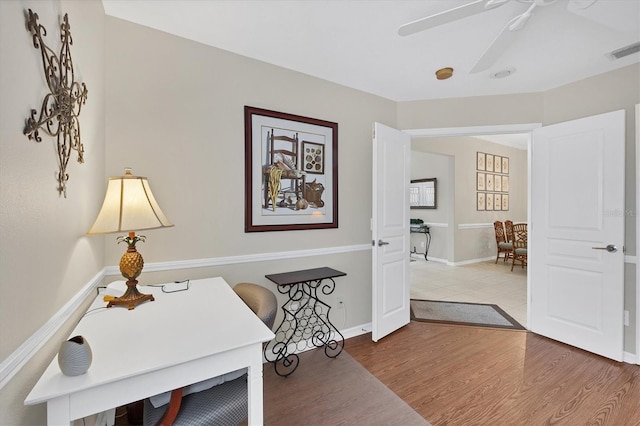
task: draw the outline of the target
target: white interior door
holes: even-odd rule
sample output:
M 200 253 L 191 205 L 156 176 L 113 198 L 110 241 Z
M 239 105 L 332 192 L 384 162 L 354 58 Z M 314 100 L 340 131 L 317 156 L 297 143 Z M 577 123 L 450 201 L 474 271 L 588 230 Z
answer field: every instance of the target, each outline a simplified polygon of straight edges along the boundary
M 373 266 L 372 275 L 372 339 L 376 341 L 408 323 L 410 319 L 409 244 L 409 193 L 410 171 L 410 135 L 375 122 L 374 127 L 373 152 L 372 259 Z
M 623 356 L 624 256 L 624 110 L 608 113 L 540 128 L 533 131 L 531 183 L 531 213 L 529 231 L 530 329 L 534 332 L 621 362 Z

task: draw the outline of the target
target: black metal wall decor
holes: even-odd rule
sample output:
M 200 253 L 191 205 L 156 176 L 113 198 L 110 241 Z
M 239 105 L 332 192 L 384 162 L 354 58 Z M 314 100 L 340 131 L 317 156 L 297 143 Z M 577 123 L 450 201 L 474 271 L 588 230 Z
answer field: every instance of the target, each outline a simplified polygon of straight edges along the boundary
M 77 162 L 83 163 L 84 148 L 81 141 L 79 117 L 82 105 L 86 102 L 88 92 L 85 83 L 79 83 L 75 79 L 70 47 L 73 43 L 70 32 L 68 13 L 64 15 L 60 28 L 61 47 L 59 56 L 49 47 L 44 42 L 43 37 L 47 35 L 46 28 L 37 22 L 40 17 L 29 8 L 27 20 L 27 29 L 32 34 L 34 47 L 40 49 L 43 63 L 44 73 L 50 93 L 44 97 L 40 111 L 31 108 L 30 116 L 26 121 L 24 133 L 29 139 L 38 142 L 42 141 L 40 130 L 57 139 L 57 150 L 59 169 L 57 174 L 58 190 L 66 199 L 66 184 L 69 178 L 67 171 L 67 165 L 73 149 L 78 153 Z

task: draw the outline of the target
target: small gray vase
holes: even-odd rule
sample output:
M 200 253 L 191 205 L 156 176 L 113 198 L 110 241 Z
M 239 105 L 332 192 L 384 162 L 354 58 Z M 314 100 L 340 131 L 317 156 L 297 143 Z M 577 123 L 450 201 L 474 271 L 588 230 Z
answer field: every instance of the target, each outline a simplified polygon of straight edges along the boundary
M 61 371 L 68 376 L 75 376 L 84 374 L 88 369 L 92 361 L 92 352 L 88 343 L 84 337 L 80 336 L 74 336 L 61 344 L 58 356 L 58 361 Z

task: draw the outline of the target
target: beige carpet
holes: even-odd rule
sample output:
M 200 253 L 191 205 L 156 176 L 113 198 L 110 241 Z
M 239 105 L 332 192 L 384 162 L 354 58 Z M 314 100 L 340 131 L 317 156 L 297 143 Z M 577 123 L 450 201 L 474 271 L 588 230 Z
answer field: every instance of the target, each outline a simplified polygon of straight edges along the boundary
M 285 378 L 277 376 L 271 364 L 264 364 L 264 425 L 270 425 L 391 425 L 406 426 L 430 424 L 387 387 L 344 351 L 335 359 L 327 358 L 320 348 L 300 354 L 300 362 L 296 372 Z

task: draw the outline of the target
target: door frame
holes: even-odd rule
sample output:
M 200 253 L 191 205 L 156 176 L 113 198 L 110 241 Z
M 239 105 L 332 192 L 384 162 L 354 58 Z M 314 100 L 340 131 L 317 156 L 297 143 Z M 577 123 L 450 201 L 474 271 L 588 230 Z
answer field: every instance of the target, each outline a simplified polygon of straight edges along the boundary
M 635 212 L 636 216 L 636 253 L 634 259 L 636 266 L 636 309 L 635 313 L 636 319 L 636 364 L 640 365 L 640 317 L 639 313 L 640 301 L 640 266 L 638 251 L 640 247 L 640 163 L 640 104 L 635 104 L 635 137 L 636 141 L 635 145 L 636 153 L 636 165 L 635 169 L 636 185 L 635 191 L 636 197 L 636 208 Z
M 430 137 L 444 137 L 471 136 L 520 133 L 529 135 L 527 146 L 527 220 L 528 222 L 531 215 L 531 148 L 533 130 L 537 128 L 542 127 L 542 123 L 525 123 L 521 124 L 501 125 L 472 126 L 441 128 L 403 129 L 402 131 L 408 134 L 413 138 Z M 529 307 L 530 301 L 530 280 L 527 268 L 527 304 Z M 527 323 L 530 323 L 530 310 L 527 308 Z
M 533 130 L 542 127 L 542 123 L 522 123 L 520 124 L 452 127 L 441 128 L 402 129 L 413 138 L 428 137 L 479 136 L 477 135 L 522 133 L 529 135 L 527 165 L 528 192 L 527 197 L 528 204 L 527 213 L 527 222 L 531 216 L 531 171 L 533 166 L 531 156 Z M 640 250 L 640 214 L 636 214 L 636 256 L 625 256 L 625 263 L 635 263 L 636 267 L 636 348 L 635 359 L 629 359 L 629 353 L 623 350 L 624 362 L 640 364 L 640 262 L 638 262 L 638 250 Z M 640 212 L 640 104 L 636 104 L 635 111 L 636 146 L 636 212 Z M 530 279 L 527 269 L 527 304 L 530 305 Z M 531 310 L 527 309 L 527 322 L 530 323 Z

